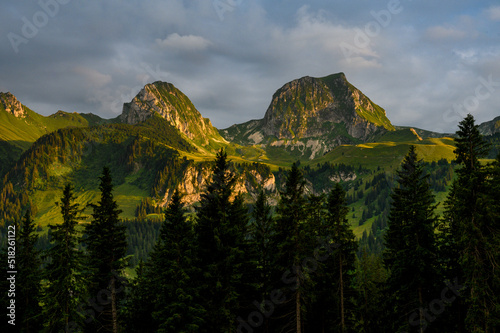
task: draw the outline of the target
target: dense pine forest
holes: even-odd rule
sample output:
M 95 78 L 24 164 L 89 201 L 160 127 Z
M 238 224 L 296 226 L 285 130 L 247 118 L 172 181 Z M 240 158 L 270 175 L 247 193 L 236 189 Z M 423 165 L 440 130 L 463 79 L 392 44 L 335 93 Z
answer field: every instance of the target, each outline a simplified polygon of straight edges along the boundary
M 12 206 L 1 235 L 2 295 L 15 293 L 15 297 L 2 297 L 2 332 L 296 332 L 497 332 L 500 328 L 500 156 L 481 135 L 473 117 L 469 115 L 459 123 L 455 141 L 455 161 L 422 162 L 414 145 L 410 147 L 397 171 L 391 174 L 380 168 L 376 171 L 339 164 L 319 163 L 315 169 L 295 162 L 290 169 L 281 169 L 275 172 L 279 198 L 275 203 L 266 190 L 261 190 L 254 204 L 248 204 L 235 188 L 238 174 L 267 166 L 232 163 L 224 149 L 220 149 L 211 165 L 210 176 L 198 203 L 189 208 L 177 187 L 164 211 L 148 198 L 139 203 L 134 220 L 120 220 L 121 210 L 113 195 L 113 181 L 122 176 L 120 170 L 134 166 L 123 159 L 114 166 L 100 166 L 99 200 L 86 208 L 75 201 L 73 183 L 66 183 L 57 203 L 63 223 L 49 226 L 48 233 L 40 235 L 31 210 L 20 211 L 30 201 L 26 194 L 19 195 L 17 208 Z M 177 159 L 175 151 L 153 147 L 135 138 L 127 155 L 132 159 L 142 148 L 172 156 L 171 168 L 175 170 L 190 161 Z M 176 182 L 160 175 L 158 179 L 143 179 L 155 185 L 153 192 L 164 192 Z M 356 237 L 352 229 L 352 220 L 361 225 L 374 218 L 371 230 Z M 18 171 L 17 177 L 28 177 L 25 183 L 37 186 L 33 172 L 46 173 L 43 163 L 30 173 Z M 9 263 L 15 248 L 16 280 L 13 292 Z M 326 179 L 334 170 L 340 177 L 333 188 L 326 187 Z M 348 177 L 354 173 L 372 175 L 366 184 Z M 67 140 L 62 129 L 43 140 Z M 439 209 L 436 195 L 447 190 L 449 194 Z M 364 197 L 363 207 L 355 211 L 347 206 Z M 164 141 L 184 145 L 178 138 L 165 136 Z M 37 151 L 35 147 L 22 156 L 26 160 Z M 491 154 L 496 154 L 494 162 L 483 163 Z M 3 196 L 13 195 L 6 186 Z M 115 124 L 100 130 L 106 134 Z

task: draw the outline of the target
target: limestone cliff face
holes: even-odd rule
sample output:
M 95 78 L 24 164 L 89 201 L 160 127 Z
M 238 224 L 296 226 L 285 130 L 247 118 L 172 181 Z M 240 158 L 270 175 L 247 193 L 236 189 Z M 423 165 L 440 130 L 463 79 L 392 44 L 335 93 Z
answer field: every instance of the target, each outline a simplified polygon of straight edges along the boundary
M 26 114 L 24 109 L 21 103 L 14 95 L 9 92 L 6 93 L 0 92 L 0 104 L 6 112 L 10 113 L 16 117 L 21 118 L 25 118 Z
M 125 103 L 123 107 L 123 111 L 120 117 L 121 122 L 129 124 L 136 124 L 142 122 L 151 117 L 156 113 L 168 121 L 189 139 L 198 145 L 205 146 L 209 144 L 211 140 L 223 142 L 225 141 L 219 134 L 217 129 L 213 126 L 208 118 L 203 118 L 200 113 L 194 106 L 187 96 L 186 96 L 172 84 L 158 81 L 151 84 L 146 85 L 133 99 L 130 103 Z
M 189 166 L 184 173 L 182 179 L 179 183 L 180 187 L 179 189 L 183 196 L 183 200 L 186 204 L 191 205 L 199 201 L 211 174 L 211 167 L 208 166 L 201 168 L 193 166 Z M 250 172 L 239 175 L 233 189 L 234 196 L 240 193 L 249 195 L 254 199 L 257 197 L 259 189 L 256 185 L 257 184 L 267 191 L 272 192 L 276 191 L 276 182 L 274 174 L 262 174 L 252 169 Z M 166 206 L 170 200 L 174 192 L 174 189 L 168 189 L 162 199 L 159 205 Z
M 390 130 L 394 129 L 387 118 L 384 110 L 369 100 L 364 94 L 349 83 L 343 73 L 339 73 L 323 78 L 304 77 L 286 84 L 276 92 L 262 122 L 262 134 L 271 135 L 281 139 L 288 139 L 314 137 L 328 135 L 332 128 L 331 124 L 344 124 L 348 134 L 355 138 L 364 140 L 380 128 Z
M 262 144 L 276 146 L 284 146 L 291 151 L 297 149 L 312 158 L 342 144 L 365 142 L 377 135 L 394 129 L 386 115 L 385 110 L 374 103 L 360 91 L 349 83 L 343 73 L 339 73 L 321 78 L 305 77 L 289 82 L 276 91 L 263 119 L 259 120 L 253 120 L 243 124 L 235 125 L 220 132 L 229 140 L 233 140 L 242 144 Z

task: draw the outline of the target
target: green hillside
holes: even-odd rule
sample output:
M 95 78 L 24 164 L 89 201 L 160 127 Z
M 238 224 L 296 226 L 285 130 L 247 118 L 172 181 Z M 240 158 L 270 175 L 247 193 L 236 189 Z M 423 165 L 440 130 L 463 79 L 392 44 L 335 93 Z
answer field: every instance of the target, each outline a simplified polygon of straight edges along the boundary
M 0 140 L 7 141 L 21 149 L 26 150 L 37 139 L 43 135 L 54 131 L 61 128 L 72 127 L 87 127 L 108 122 L 107 121 L 95 115 L 89 114 L 68 113 L 61 111 L 46 117 L 38 114 L 25 106 L 23 106 L 25 114 L 25 118 L 18 118 L 4 110 L 3 106 L 0 103 Z
M 24 117 L 17 117 L 5 110 L 4 105 L 0 102 L 0 177 L 4 174 L 21 155 L 23 151 L 27 150 L 33 142 L 42 136 L 62 128 L 73 127 L 87 127 L 106 123 L 110 122 L 92 114 L 87 114 L 69 113 L 61 111 L 47 117 L 40 115 L 23 105 L 22 106 Z
M 184 192 L 188 205 L 196 204 L 210 170 L 216 151 L 222 147 L 226 150 L 235 170 L 239 175 L 238 190 L 242 192 L 247 203 L 252 203 L 260 189 L 264 189 L 274 204 L 278 201 L 287 171 L 294 162 L 298 161 L 304 173 L 310 193 L 319 194 L 326 192 L 339 181 L 347 192 L 350 222 L 358 238 L 375 237 L 383 229 L 389 205 L 389 192 L 394 183 L 393 175 L 411 145 L 415 145 L 418 156 L 426 162 L 438 202 L 444 201 L 453 174 L 454 142 L 452 138 L 416 128 L 392 126 L 384 111 L 346 81 L 342 73 L 312 80 L 312 91 L 308 79 L 296 83 L 305 89 L 282 91 L 298 93 L 297 100 L 287 100 L 288 105 L 303 109 L 332 100 L 341 101 L 345 94 L 355 94 L 356 114 L 379 128 L 364 139 L 353 137 L 351 124 L 311 117 L 305 128 L 310 132 L 319 127 L 318 135 L 300 139 L 295 132 L 289 140 L 270 135 L 256 145 L 262 120 L 253 120 L 222 131 L 226 137 L 233 137 L 234 141 L 228 142 L 221 137 L 208 119 L 203 118 L 189 99 L 172 85 L 157 82 L 142 93 L 151 94 L 145 97 L 140 94 L 129 104 L 130 117 L 105 120 L 95 115 L 59 112 L 46 118 L 23 106 L 25 117 L 17 117 L 3 109 L 0 110 L 0 150 L 2 162 L 0 168 L 3 181 L 0 185 L 0 218 L 4 222 L 20 218 L 23 208 L 29 205 L 34 209 L 36 222 L 43 227 L 60 219 L 60 213 L 54 203 L 60 195 L 65 183 L 70 182 L 75 185 L 77 200 L 83 206 L 96 200 L 98 193 L 98 177 L 104 165 L 111 167 L 116 191 L 115 195 L 122 211 L 122 218 L 131 219 L 149 217 L 162 218 L 158 214 L 168 201 L 174 188 L 179 188 Z M 488 137 L 494 148 L 498 146 L 498 133 Z M 328 149 L 323 140 L 331 140 L 334 148 Z M 134 118 L 133 124 L 123 124 L 124 120 Z M 156 102 L 141 100 L 152 97 Z M 147 120 L 137 121 L 141 116 Z M 140 112 L 149 112 L 146 117 Z
M 142 100 L 141 93 L 131 102 L 129 118 L 105 120 L 95 115 L 61 112 L 45 118 L 23 105 L 24 117 L 17 117 L 3 109 L 0 110 L 0 150 L 3 162 L 0 171 L 5 175 L 1 193 L 5 199 L 1 204 L 0 212 L 5 220 L 18 217 L 23 206 L 30 204 L 35 208 L 37 222 L 44 226 L 59 217 L 54 203 L 65 183 L 69 181 L 75 184 L 78 201 L 83 204 L 94 201 L 97 191 L 97 177 L 104 165 L 110 166 L 116 183 L 117 199 L 124 212 L 122 218 L 136 218 L 138 205 L 149 197 L 155 204 L 164 204 L 172 189 L 179 186 L 188 186 L 193 193 L 191 200 L 196 200 L 195 192 L 203 190 L 203 177 L 207 172 L 216 150 L 224 147 L 232 161 L 242 173 L 241 187 L 248 191 L 247 200 L 252 201 L 252 192 L 260 188 L 259 182 L 273 173 L 275 181 L 267 180 L 276 190 L 282 186 L 282 177 L 293 162 L 299 160 L 306 169 L 313 192 L 323 192 L 336 183 L 330 179 L 342 180 L 343 174 L 338 168 L 349 171 L 355 179 L 345 179 L 345 187 L 349 190 L 355 182 L 363 182 L 372 177 L 371 173 L 381 169 L 389 173 L 397 169 L 410 144 L 416 145 L 418 154 L 427 162 L 436 162 L 444 158 L 450 162 L 453 158 L 453 140 L 449 138 L 421 138 L 418 133 L 424 135 L 428 133 L 408 128 L 394 129 L 386 117 L 384 111 L 348 83 L 342 73 L 314 80 L 311 89 L 307 80 L 296 82 L 305 86 L 297 91 L 296 101 L 288 101 L 297 107 L 306 108 L 333 100 L 342 101 L 342 95 L 355 92 L 359 107 L 371 108 L 369 121 L 387 130 L 374 137 L 375 141 L 363 141 L 350 136 L 346 124 L 327 122 L 306 125 L 322 127 L 329 139 L 346 138 L 352 144 L 342 144 L 321 154 L 323 136 L 280 141 L 275 137 L 268 137 L 265 144 L 251 144 L 243 145 L 222 139 L 208 119 L 204 119 L 187 97 L 171 85 L 157 82 L 142 92 L 155 100 L 154 104 Z M 110 124 L 141 116 L 138 112 L 150 112 L 146 119 L 133 124 Z M 259 121 L 251 121 L 246 124 L 248 132 L 259 125 Z M 175 110 L 178 120 L 174 121 L 165 110 Z M 203 137 L 200 132 L 203 127 L 209 129 Z M 189 127 L 177 127 L 189 122 Z M 139 107 L 131 107 L 133 102 Z M 353 201 L 352 206 L 360 205 Z M 244 128 L 240 126 L 232 130 Z

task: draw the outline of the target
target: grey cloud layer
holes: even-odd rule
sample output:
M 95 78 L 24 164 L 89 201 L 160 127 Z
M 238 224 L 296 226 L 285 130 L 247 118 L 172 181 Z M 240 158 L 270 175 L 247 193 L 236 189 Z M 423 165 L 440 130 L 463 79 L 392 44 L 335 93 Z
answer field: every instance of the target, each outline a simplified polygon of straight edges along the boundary
M 499 116 L 500 86 L 500 7 L 493 1 L 434 2 L 401 0 L 379 1 L 296 1 L 220 0 L 229 6 L 222 19 L 211 1 L 185 1 L 177 0 L 82 2 L 65 0 L 42 0 L 38 2 L 1 4 L 0 17 L 0 90 L 13 92 L 22 102 L 40 113 L 49 114 L 60 110 L 97 113 L 104 117 L 114 117 L 121 112 L 121 104 L 130 100 L 144 84 L 158 80 L 171 82 L 188 95 L 203 115 L 220 128 L 248 120 L 262 117 L 275 90 L 288 81 L 305 75 L 322 76 L 341 71 L 345 72 L 349 80 L 374 101 L 384 107 L 394 124 L 411 125 L 432 130 L 455 131 L 457 118 L 470 110 L 480 122 Z M 487 90 L 482 89 L 481 99 L 476 96 L 477 87 L 491 75 L 494 91 L 485 99 Z M 23 36 L 23 27 L 26 21 L 36 26 L 38 32 L 30 39 Z M 17 54 L 8 36 L 11 32 L 28 41 L 19 44 Z M 48 21 L 44 24 L 40 12 L 45 13 Z M 50 9 L 55 10 L 57 4 L 57 13 L 50 15 Z

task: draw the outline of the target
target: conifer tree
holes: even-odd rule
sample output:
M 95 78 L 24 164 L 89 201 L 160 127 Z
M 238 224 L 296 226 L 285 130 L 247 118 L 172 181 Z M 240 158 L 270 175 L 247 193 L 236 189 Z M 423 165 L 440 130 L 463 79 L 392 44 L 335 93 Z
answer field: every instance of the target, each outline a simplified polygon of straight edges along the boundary
M 254 209 L 252 215 L 252 221 L 250 227 L 250 250 L 255 261 L 254 265 L 255 269 L 254 279 L 256 286 L 256 298 L 260 304 L 263 302 L 271 291 L 272 287 L 271 282 L 271 270 L 273 265 L 274 249 L 272 246 L 272 240 L 274 233 L 274 222 L 272 215 L 271 208 L 267 202 L 267 197 L 263 190 L 261 190 L 254 205 Z M 268 318 L 266 316 L 265 321 L 262 325 L 262 332 L 268 332 L 269 328 Z
M 146 277 L 146 265 L 141 258 L 135 270 L 136 272 L 136 276 L 127 287 L 127 297 L 125 301 L 125 305 L 122 310 L 125 324 L 125 332 L 138 333 L 142 333 L 155 332 L 158 327 L 157 323 L 153 321 L 152 314 L 154 310 L 156 297 L 153 290 L 155 288 L 149 282 Z
M 363 247 L 360 256 L 356 262 L 356 272 L 353 283 L 356 291 L 355 302 L 356 309 L 355 314 L 355 325 L 354 329 L 356 332 L 367 333 L 386 332 L 385 328 L 386 324 L 383 321 L 384 316 L 383 311 L 385 304 L 384 286 L 387 278 L 387 273 L 383 266 L 382 257 L 376 254 L 370 253 Z
M 181 201 L 181 194 L 176 190 L 173 195 L 170 203 L 165 211 L 165 220 L 162 225 L 159 238 L 150 256 L 150 260 L 146 267 L 146 281 L 152 289 L 155 296 L 154 305 L 152 316 L 158 332 L 199 332 L 203 325 L 203 316 L 205 311 L 200 305 L 198 281 L 194 279 L 198 264 L 195 260 L 194 245 L 193 241 L 194 235 L 191 223 L 187 222 L 185 216 L 185 210 Z
M 257 266 L 259 282 L 260 287 L 265 287 L 266 284 L 269 285 L 270 273 L 274 251 L 271 242 L 274 232 L 274 223 L 271 212 L 271 208 L 267 202 L 267 197 L 263 190 L 261 190 L 254 205 L 254 210 L 252 214 L 253 219 L 250 227 L 252 239 L 252 247 L 256 253 Z M 265 292 L 263 289 L 260 296 L 264 296 Z
M 81 210 L 79 204 L 74 202 L 75 198 L 73 192 L 73 188 L 71 184 L 67 184 L 64 188 L 61 202 L 57 204 L 60 208 L 64 223 L 56 225 L 49 225 L 49 230 L 51 233 L 51 242 L 54 246 L 46 253 L 50 261 L 45 270 L 46 274 L 47 284 L 42 302 L 44 305 L 43 312 L 43 316 L 45 323 L 44 331 L 51 332 L 59 332 L 78 331 L 82 321 L 82 317 L 78 312 L 78 305 L 83 302 L 83 296 L 85 295 L 84 278 L 82 274 L 83 258 L 83 254 L 77 248 L 79 237 L 76 227 L 80 218 Z
M 18 305 L 16 313 L 19 327 L 21 327 L 23 332 L 37 332 L 40 330 L 42 321 L 40 316 L 41 308 L 39 304 L 41 296 L 41 279 L 42 275 L 40 255 L 39 251 L 35 248 L 38 238 L 36 231 L 36 227 L 31 215 L 31 210 L 27 209 L 18 231 L 17 252 L 17 268 L 18 272 L 16 301 Z
M 273 243 L 276 253 L 275 269 L 273 276 L 273 281 L 278 289 L 283 290 L 285 300 L 276 311 L 276 323 L 280 330 L 295 332 L 303 332 L 304 301 L 306 297 L 306 275 L 302 274 L 301 265 L 306 253 L 305 247 L 310 246 L 312 242 L 307 239 L 311 234 L 307 232 L 306 215 L 305 181 L 301 172 L 295 162 L 287 176 L 284 191 L 280 192 L 281 196 L 277 209 L 276 226 L 276 231 Z
M 233 188 L 236 181 L 236 176 L 230 169 L 230 163 L 227 158 L 227 154 L 222 148 L 216 156 L 211 179 L 201 196 L 200 205 L 197 209 L 196 229 L 197 247 L 197 254 L 200 264 L 201 274 L 200 281 L 204 281 L 201 293 L 202 305 L 207 311 L 205 318 L 205 329 L 210 332 L 225 332 L 232 331 L 237 324 L 237 311 L 241 307 L 242 297 L 242 289 L 245 271 L 246 227 L 248 223 L 248 218 L 241 199 L 237 197 L 233 200 Z
M 308 283 L 308 294 L 306 318 L 306 331 L 322 332 L 326 332 L 331 328 L 338 317 L 338 313 L 332 308 L 334 286 L 332 287 L 333 281 L 332 279 L 331 264 L 328 268 L 328 259 L 331 253 L 323 251 L 326 249 L 317 249 L 310 248 L 308 257 L 315 253 L 317 258 L 322 258 L 322 260 L 315 259 L 312 268 L 315 268 L 312 277 Z M 326 205 L 326 197 L 323 193 L 319 195 L 311 194 L 307 196 L 306 214 L 307 216 L 307 228 L 311 233 L 311 237 L 315 237 L 324 243 L 331 243 L 332 239 L 326 219 L 328 211 Z M 311 239 L 313 245 L 318 246 L 318 242 Z
M 410 146 L 409 151 L 402 162 L 401 169 L 397 171 L 397 186 L 391 195 L 393 201 L 388 220 L 388 227 L 385 237 L 384 263 L 390 274 L 388 281 L 388 287 L 391 298 L 390 303 L 394 306 L 390 311 L 395 314 L 393 321 L 393 330 L 410 329 L 409 322 L 413 331 L 416 327 L 422 333 L 428 325 L 423 309 L 436 297 L 435 286 L 437 279 L 436 263 L 437 259 L 437 251 L 434 230 L 436 223 L 434 197 L 427 181 L 428 175 L 424 174 L 422 161 L 418 160 L 415 146 Z
M 483 203 L 484 207 L 488 207 L 487 211 L 486 220 L 490 234 L 488 237 L 488 251 L 491 255 L 488 267 L 488 278 L 491 282 L 488 283 L 492 292 L 488 295 L 489 299 L 491 312 L 489 316 L 492 331 L 500 331 L 500 274 L 498 274 L 498 269 L 500 261 L 500 201 L 498 198 L 500 191 L 500 152 L 496 159 L 492 164 L 490 168 L 487 183 L 487 189 Z
M 352 273 L 355 267 L 355 261 L 358 245 L 353 232 L 347 219 L 348 209 L 345 198 L 345 191 L 338 182 L 328 195 L 327 207 L 328 211 L 326 221 L 328 233 L 331 237 L 331 243 L 335 245 L 335 250 L 333 251 L 332 258 L 328 260 L 328 267 L 334 268 L 328 273 L 333 273 L 332 279 L 337 287 L 338 293 L 337 302 L 340 313 L 340 324 L 341 332 L 346 332 L 348 329 L 347 320 L 348 316 L 347 311 L 348 296 L 350 291 L 353 279 Z
M 498 323 L 498 260 L 499 236 L 498 217 L 495 212 L 498 193 L 491 193 L 498 179 L 494 172 L 495 168 L 489 169 L 480 163 L 480 158 L 486 157 L 488 153 L 488 145 L 480 133 L 473 116 L 469 114 L 460 122 L 456 140 L 456 161 L 460 166 L 457 171 L 458 177 L 454 182 L 445 205 L 446 209 L 445 215 L 444 228 L 449 236 L 448 243 L 452 245 L 445 248 L 449 257 L 446 261 L 452 274 L 448 273 L 451 279 L 454 273 L 465 287 L 464 294 L 466 294 L 465 325 L 468 330 L 475 332 L 490 332 Z M 464 309 L 458 309 L 460 316 Z
M 118 308 L 119 304 L 118 299 L 117 290 L 124 288 L 120 285 L 119 272 L 125 265 L 124 258 L 127 248 L 126 234 L 125 227 L 121 223 L 118 215 L 122 212 L 118 207 L 112 193 L 113 189 L 112 178 L 108 167 L 104 167 L 100 181 L 99 187 L 101 192 L 101 197 L 97 204 L 93 204 L 92 222 L 85 227 L 85 241 L 88 253 L 87 260 L 87 265 L 90 275 L 88 290 L 91 297 L 96 297 L 102 291 L 109 291 L 105 293 L 109 299 L 104 302 L 102 311 L 97 312 L 93 322 L 86 328 L 95 331 L 103 331 L 118 332 Z

